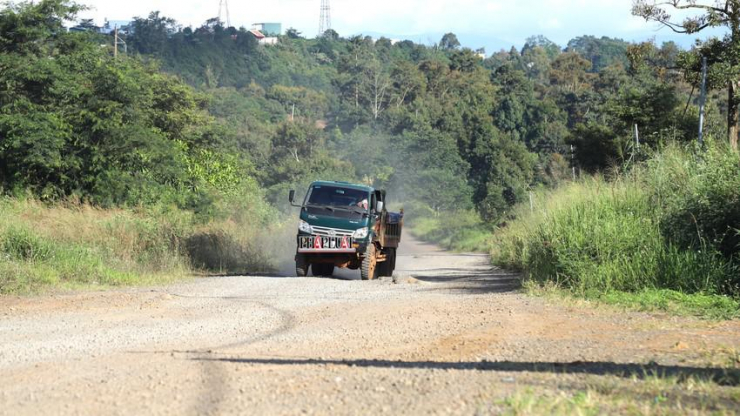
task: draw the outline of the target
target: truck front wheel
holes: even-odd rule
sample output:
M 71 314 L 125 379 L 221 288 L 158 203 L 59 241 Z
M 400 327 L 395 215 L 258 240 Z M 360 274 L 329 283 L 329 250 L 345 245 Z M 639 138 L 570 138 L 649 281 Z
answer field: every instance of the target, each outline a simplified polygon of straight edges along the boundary
M 296 258 L 296 275 L 299 277 L 306 277 L 308 274 L 309 268 L 309 264 L 306 259 L 304 255 L 297 255 Z
M 375 279 L 377 271 L 377 266 L 376 251 L 375 244 L 369 244 L 361 265 L 360 271 L 362 280 L 371 280 Z

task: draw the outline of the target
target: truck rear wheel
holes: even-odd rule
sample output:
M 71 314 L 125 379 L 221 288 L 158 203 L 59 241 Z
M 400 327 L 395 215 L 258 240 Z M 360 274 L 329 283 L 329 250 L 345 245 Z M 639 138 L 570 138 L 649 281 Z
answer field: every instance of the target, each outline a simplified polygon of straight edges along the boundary
M 377 268 L 376 249 L 374 244 L 370 243 L 368 247 L 362 262 L 360 270 L 361 272 L 361 280 L 372 280 L 376 278 L 377 274 Z
M 391 252 L 389 251 L 386 256 L 385 261 L 381 262 L 376 266 L 377 270 L 377 275 L 380 277 L 386 277 L 392 275 L 391 264 Z

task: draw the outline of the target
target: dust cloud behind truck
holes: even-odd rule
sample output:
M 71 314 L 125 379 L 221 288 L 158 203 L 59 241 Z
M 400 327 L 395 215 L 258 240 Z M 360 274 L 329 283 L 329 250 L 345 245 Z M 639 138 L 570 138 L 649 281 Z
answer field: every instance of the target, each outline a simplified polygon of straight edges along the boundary
M 291 204 L 300 208 L 296 254 L 296 274 L 301 277 L 307 276 L 309 271 L 315 276 L 331 276 L 336 267 L 355 270 L 359 269 L 363 280 L 371 280 L 380 276 L 391 276 L 395 268 L 397 249 L 400 243 L 403 223 L 403 213 L 388 212 L 386 208 L 386 192 L 367 186 L 344 182 L 318 181 L 310 185 L 302 204 L 295 204 L 295 191 L 291 190 L 289 198 Z

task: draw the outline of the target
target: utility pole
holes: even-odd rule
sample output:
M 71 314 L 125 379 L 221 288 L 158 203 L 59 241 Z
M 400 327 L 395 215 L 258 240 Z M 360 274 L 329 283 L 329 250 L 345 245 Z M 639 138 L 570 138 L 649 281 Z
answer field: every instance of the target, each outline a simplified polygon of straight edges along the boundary
M 639 135 L 639 131 L 638 124 L 635 123 L 634 126 L 635 145 L 635 146 L 637 150 L 639 150 L 640 144 Z
M 532 191 L 529 191 L 529 198 L 530 206 L 530 210 L 533 214 L 534 211 L 533 196 L 533 195 Z
M 700 146 L 704 146 L 703 135 L 703 130 L 705 114 L 706 90 L 707 66 L 707 58 L 703 56 L 702 61 L 702 78 L 701 91 L 700 106 L 699 129 L 699 133 L 698 138 Z
M 125 41 L 119 37 L 118 33 L 119 33 L 117 25 L 114 29 L 114 59 L 117 59 L 118 55 L 118 47 L 119 43 L 123 45 L 124 49 L 124 53 L 127 53 L 127 45 Z
M 573 181 L 576 181 L 576 169 L 574 159 L 574 149 L 572 143 L 570 146 L 571 155 L 572 175 Z

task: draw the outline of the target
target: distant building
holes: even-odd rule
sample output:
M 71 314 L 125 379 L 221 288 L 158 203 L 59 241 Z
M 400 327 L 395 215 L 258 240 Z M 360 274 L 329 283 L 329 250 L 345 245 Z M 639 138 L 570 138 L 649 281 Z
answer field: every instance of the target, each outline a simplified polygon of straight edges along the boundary
M 253 29 L 248 32 L 251 34 L 256 38 L 259 44 L 264 45 L 274 45 L 278 43 L 278 38 L 276 37 L 269 37 L 264 34 L 260 31 L 255 29 Z
M 258 41 L 264 39 L 265 37 L 265 35 L 258 30 L 253 29 L 248 32 L 253 35 Z
M 264 34 L 268 37 L 274 37 L 282 35 L 282 23 L 253 23 L 252 29 L 259 31 Z
M 112 33 L 116 28 L 119 30 L 119 33 L 128 34 L 133 34 L 133 28 L 132 21 L 126 20 L 106 20 L 103 26 L 100 31 L 101 33 L 108 34 Z
M 68 28 L 69 32 L 92 32 L 109 35 L 113 33 L 117 27 L 119 33 L 125 35 L 133 33 L 133 26 L 131 25 L 132 21 L 116 20 L 112 20 L 110 21 L 106 20 L 103 26 L 97 26 L 92 23 L 92 19 L 87 20 L 83 20 L 79 25 Z
M 77 26 L 71 27 L 67 30 L 70 32 L 78 32 L 76 33 L 83 32 L 99 32 L 100 28 L 99 27 L 95 27 L 83 26 L 79 25 Z

